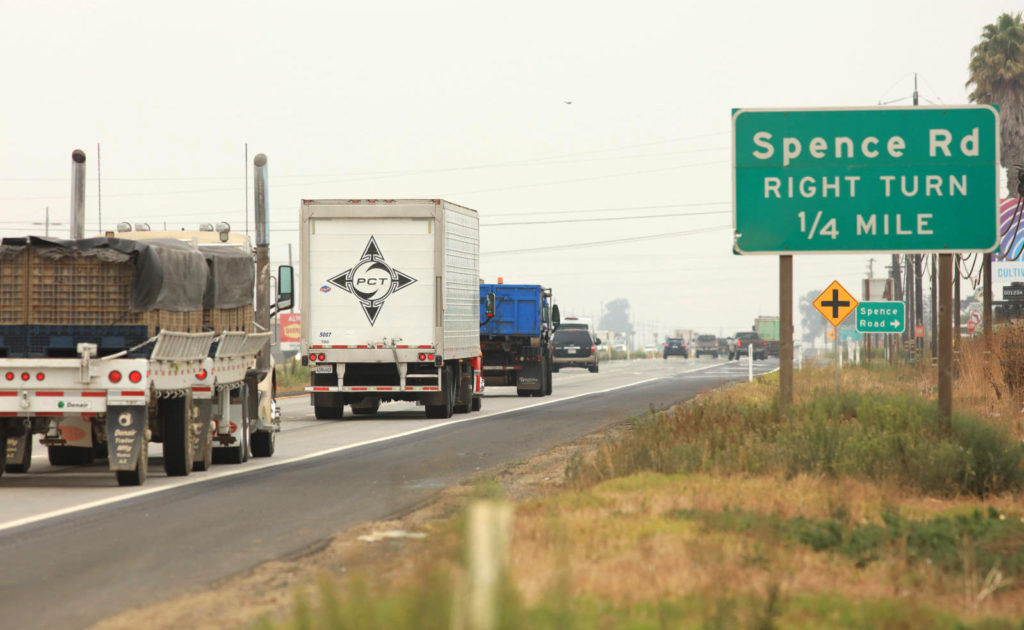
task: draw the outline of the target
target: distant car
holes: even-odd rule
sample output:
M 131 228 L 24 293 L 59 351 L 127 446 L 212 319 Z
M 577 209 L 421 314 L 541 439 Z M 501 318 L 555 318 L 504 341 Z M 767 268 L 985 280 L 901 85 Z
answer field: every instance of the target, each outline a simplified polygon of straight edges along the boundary
M 596 374 L 599 370 L 599 359 L 597 347 L 602 341 L 593 337 L 587 329 L 565 329 L 560 327 L 555 333 L 553 339 L 553 371 L 557 372 L 563 367 L 575 367 L 586 368 L 591 372 Z
M 728 360 L 733 360 L 735 351 L 735 340 L 731 337 L 727 337 L 723 338 L 718 338 L 718 345 L 720 353 L 728 357 Z
M 663 359 L 667 359 L 670 355 L 675 356 L 681 356 L 685 359 L 688 358 L 688 350 L 686 342 L 681 338 L 667 338 L 663 346 Z
M 718 358 L 719 354 L 719 344 L 716 335 L 705 334 L 697 336 L 694 351 L 695 358 L 700 358 L 701 354 L 710 355 L 714 358 Z
M 751 352 L 754 360 L 763 360 L 767 358 L 767 342 L 762 339 L 756 332 L 737 332 L 735 336 L 735 358 L 739 359 Z M 748 347 L 753 347 L 749 351 Z

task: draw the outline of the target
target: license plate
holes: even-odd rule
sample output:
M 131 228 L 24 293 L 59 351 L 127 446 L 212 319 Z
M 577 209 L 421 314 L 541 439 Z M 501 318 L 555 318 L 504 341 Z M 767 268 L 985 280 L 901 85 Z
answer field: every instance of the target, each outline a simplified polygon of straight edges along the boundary
M 567 353 L 571 354 L 575 354 L 577 351 L 577 349 L 575 348 L 567 348 Z
M 321 374 L 329 374 L 333 373 L 333 365 L 319 365 L 314 367 L 314 373 Z

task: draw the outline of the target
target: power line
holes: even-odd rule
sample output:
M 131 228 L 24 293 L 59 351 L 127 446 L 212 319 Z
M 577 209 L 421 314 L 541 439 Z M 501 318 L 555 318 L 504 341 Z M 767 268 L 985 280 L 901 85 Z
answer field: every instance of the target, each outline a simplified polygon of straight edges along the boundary
M 547 221 L 529 221 L 496 223 L 490 224 L 481 223 L 481 227 L 493 227 L 527 225 L 541 225 L 573 223 L 613 221 L 617 221 L 641 219 L 664 218 L 721 214 L 731 214 L 731 211 L 721 211 L 688 212 L 680 213 L 669 213 L 653 215 L 628 216 L 624 217 L 600 217 L 576 219 L 559 219 Z
M 590 242 L 564 244 L 551 246 L 482 252 L 482 255 L 522 254 L 543 251 L 577 249 L 651 240 L 704 233 L 721 230 L 732 230 L 732 225 L 673 232 L 669 232 L 658 234 Z
M 519 216 L 523 216 L 557 214 L 572 214 L 606 212 L 614 212 L 632 210 L 665 209 L 671 208 L 698 207 L 721 205 L 731 205 L 731 201 L 723 201 L 719 202 L 703 202 L 637 206 L 615 207 L 598 208 L 571 210 L 554 210 L 523 212 L 501 213 L 487 213 L 487 217 Z

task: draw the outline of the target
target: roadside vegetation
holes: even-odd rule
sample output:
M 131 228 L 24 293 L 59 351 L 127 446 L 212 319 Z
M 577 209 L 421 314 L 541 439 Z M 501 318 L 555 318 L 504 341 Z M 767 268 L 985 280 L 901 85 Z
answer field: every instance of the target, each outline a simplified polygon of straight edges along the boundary
M 935 402 L 935 376 L 933 368 L 881 364 L 844 368 L 837 393 L 831 366 L 809 366 L 795 374 L 795 404 L 786 418 L 777 413 L 777 376 L 705 394 L 688 403 L 636 417 L 570 458 L 558 488 L 515 503 L 505 575 L 496 591 L 494 628 L 1024 628 L 1024 379 L 1024 327 L 999 330 L 994 354 L 987 356 L 979 339 L 965 342 L 958 355 L 952 429 L 941 422 Z M 424 526 L 425 541 L 398 540 L 382 551 L 382 566 L 391 551 L 403 549 L 402 568 L 323 578 L 319 586 L 300 593 L 288 618 L 258 624 L 262 629 L 461 628 L 466 589 L 466 516 L 462 514 Z M 475 499 L 502 500 L 506 495 L 500 478 L 480 481 L 471 494 Z
M 296 359 L 287 361 L 275 367 L 277 382 L 277 388 L 278 394 L 283 395 L 303 392 L 305 387 L 309 386 L 310 382 L 310 367 L 302 365 L 300 361 Z

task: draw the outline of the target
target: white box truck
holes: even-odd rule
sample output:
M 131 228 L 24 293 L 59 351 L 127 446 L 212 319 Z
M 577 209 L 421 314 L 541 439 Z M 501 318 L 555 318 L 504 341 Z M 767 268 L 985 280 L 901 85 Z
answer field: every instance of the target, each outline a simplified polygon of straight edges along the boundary
M 383 401 L 415 401 L 425 406 L 427 417 L 442 418 L 479 409 L 482 391 L 479 328 L 479 219 L 476 211 L 441 200 L 302 200 L 300 210 L 301 349 L 304 362 L 311 366 L 311 400 L 317 419 L 341 419 L 347 404 L 354 414 L 375 414 Z

